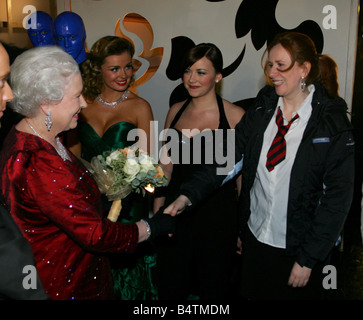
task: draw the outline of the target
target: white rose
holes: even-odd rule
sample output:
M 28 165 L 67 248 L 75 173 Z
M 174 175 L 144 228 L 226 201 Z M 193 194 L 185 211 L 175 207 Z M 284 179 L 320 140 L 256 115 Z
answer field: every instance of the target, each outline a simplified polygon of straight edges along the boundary
M 140 167 L 137 161 L 133 158 L 128 158 L 130 159 L 127 159 L 123 168 L 124 173 L 129 177 L 125 179 L 129 184 L 132 180 L 133 180 L 140 170 Z
M 141 156 L 139 160 L 139 162 L 141 166 L 141 171 L 144 172 L 148 172 L 150 170 L 155 170 L 153 162 L 151 158 L 147 156 Z
M 106 164 L 110 166 L 112 161 L 113 160 L 117 160 L 118 158 L 121 154 L 118 150 L 114 151 L 106 158 Z

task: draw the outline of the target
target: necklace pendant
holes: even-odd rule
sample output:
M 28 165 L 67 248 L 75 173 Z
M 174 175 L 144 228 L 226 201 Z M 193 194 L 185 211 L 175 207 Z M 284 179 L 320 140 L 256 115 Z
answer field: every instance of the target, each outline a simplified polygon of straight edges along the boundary
M 60 137 L 56 137 L 56 140 L 57 148 L 55 148 L 58 154 L 64 161 L 66 160 L 71 161 L 71 160 L 66 149 L 61 142 L 59 138 Z

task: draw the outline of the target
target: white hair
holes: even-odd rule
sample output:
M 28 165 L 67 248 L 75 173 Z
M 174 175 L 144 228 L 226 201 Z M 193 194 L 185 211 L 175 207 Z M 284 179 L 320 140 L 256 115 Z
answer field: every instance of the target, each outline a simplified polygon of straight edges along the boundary
M 79 68 L 77 62 L 67 53 L 60 48 L 55 46 L 44 46 L 30 49 L 19 55 L 11 66 L 11 73 L 10 80 L 14 96 L 10 107 L 16 112 L 24 116 L 29 117 L 34 116 L 38 111 L 41 104 L 59 103 L 63 99 L 65 92 L 65 88 L 69 80 L 69 77 L 79 72 Z

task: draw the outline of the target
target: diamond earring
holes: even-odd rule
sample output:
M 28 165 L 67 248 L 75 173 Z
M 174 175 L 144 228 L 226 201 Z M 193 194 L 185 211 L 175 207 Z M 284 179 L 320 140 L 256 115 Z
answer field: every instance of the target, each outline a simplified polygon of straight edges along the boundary
M 46 119 L 45 118 L 45 123 L 47 127 L 48 131 L 50 131 L 53 124 L 51 117 L 51 113 L 52 112 L 48 111 Z

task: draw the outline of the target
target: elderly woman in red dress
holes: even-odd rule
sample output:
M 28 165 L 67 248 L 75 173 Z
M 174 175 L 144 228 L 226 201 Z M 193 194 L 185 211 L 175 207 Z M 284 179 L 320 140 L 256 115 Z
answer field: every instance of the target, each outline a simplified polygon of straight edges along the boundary
M 56 47 L 38 47 L 27 51 L 18 57 L 12 66 L 11 79 L 14 95 L 12 109 L 25 117 L 10 131 L 5 141 L 0 157 L 0 183 L 3 199 L 13 218 L 32 247 L 39 275 L 48 295 L 53 299 L 109 299 L 112 294 L 112 281 L 108 259 L 105 253 L 130 252 L 134 250 L 138 243 L 147 239 L 150 235 L 154 237 L 161 233 L 170 233 L 170 216 L 162 214 L 157 216 L 158 222 L 153 219 L 139 221 L 133 224 L 119 224 L 102 218 L 101 214 L 102 210 L 99 190 L 89 173 L 72 154 L 63 145 L 59 137 L 59 133 L 76 127 L 79 112 L 87 105 L 81 94 L 83 85 L 77 63 L 67 53 Z

